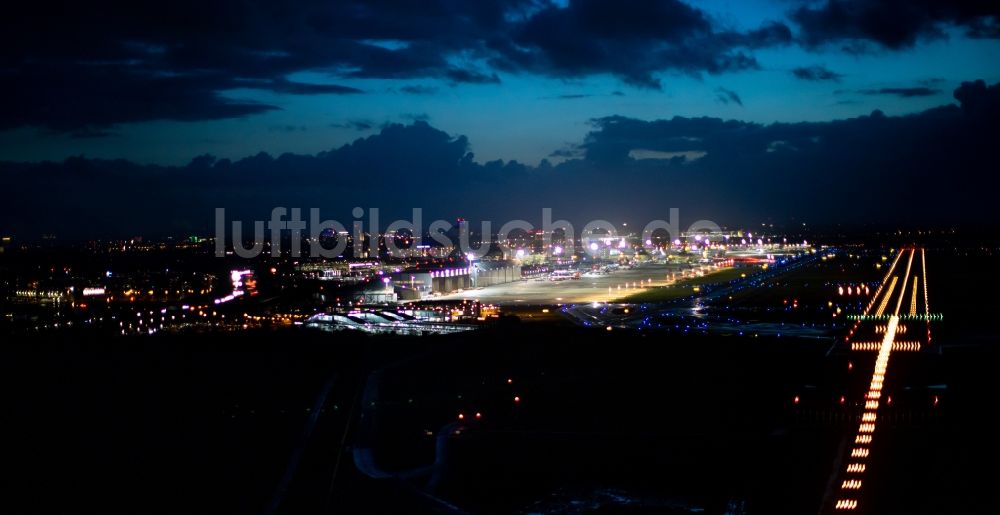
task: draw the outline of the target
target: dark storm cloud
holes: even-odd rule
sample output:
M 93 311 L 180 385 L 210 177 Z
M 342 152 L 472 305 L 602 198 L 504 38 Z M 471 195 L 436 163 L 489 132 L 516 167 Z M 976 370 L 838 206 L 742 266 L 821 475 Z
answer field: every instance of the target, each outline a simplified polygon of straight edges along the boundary
M 327 73 L 331 78 L 436 79 L 449 83 L 500 84 L 499 71 L 561 77 L 611 74 L 639 87 L 660 88 L 657 72 L 677 71 L 694 75 L 759 68 L 751 50 L 790 42 L 792 32 L 782 23 L 771 23 L 747 32 L 719 29 L 703 11 L 676 0 L 616 3 L 591 0 L 574 0 L 564 9 L 544 0 L 478 0 L 474 2 L 389 0 L 374 2 L 355 0 L 282 3 L 260 0 L 206 2 L 183 0 L 163 4 L 115 0 L 83 2 L 21 2 L 7 6 L 0 20 L 0 72 L 5 82 L 0 100 L 0 129 L 32 125 L 60 131 L 98 130 L 121 123 L 163 119 L 187 121 L 242 117 L 280 108 L 230 97 L 227 90 L 249 88 L 290 95 L 359 94 L 360 89 L 338 84 L 310 84 L 289 80 L 295 72 Z M 403 86 L 403 93 L 431 93 L 416 86 Z
M 743 106 L 743 102 L 739 95 L 735 92 L 731 90 L 722 87 L 716 88 L 716 100 L 724 104 L 734 103 L 740 106 Z
M 961 106 L 947 105 L 909 116 L 889 117 L 876 110 L 869 116 L 829 122 L 760 124 L 712 118 L 677 118 L 649 122 L 621 117 L 600 118 L 584 145 L 587 159 L 610 169 L 631 162 L 630 151 L 638 148 L 661 152 L 705 152 L 705 157 L 687 165 L 688 173 L 674 176 L 676 181 L 663 187 L 664 196 L 672 188 L 694 196 L 705 195 L 720 211 L 731 205 L 745 213 L 791 216 L 804 213 L 830 221 L 906 223 L 908 215 L 923 223 L 977 223 L 1000 218 L 991 207 L 990 194 L 980 189 L 993 181 L 995 158 L 992 148 L 1000 134 L 1000 86 L 977 81 L 964 83 L 953 93 Z M 916 202 L 928 203 L 920 213 L 912 209 Z M 893 191 L 892 199 L 886 199 L 884 191 Z
M 844 75 L 835 72 L 823 66 L 817 65 L 805 67 L 797 67 L 792 70 L 792 74 L 797 78 L 804 80 L 815 81 L 839 81 Z
M 849 47 L 856 42 L 870 42 L 888 49 L 899 49 L 911 47 L 919 40 L 944 37 L 947 26 L 963 27 L 969 37 L 994 38 L 1000 37 L 1000 3 L 980 0 L 965 0 L 945 2 L 934 0 L 828 0 L 820 4 L 809 4 L 792 10 L 788 16 L 800 27 L 801 37 L 806 45 L 817 46 L 829 43 L 846 43 Z
M 162 119 L 186 121 L 233 118 L 275 110 L 276 106 L 224 96 L 219 90 L 233 86 L 234 82 L 215 73 L 169 75 L 132 71 L 111 65 L 68 65 L 60 66 L 32 63 L 21 66 L 23 74 L 14 79 L 5 81 L 0 99 L 0 130 L 27 125 L 41 125 L 53 130 L 85 133 L 106 128 L 118 123 Z
M 616 3 L 594 0 L 577 0 L 562 8 L 555 5 L 544 8 L 524 23 L 513 27 L 513 38 L 498 38 L 487 43 L 499 54 L 491 60 L 497 68 L 514 71 L 527 71 L 560 77 L 572 77 L 596 73 L 610 73 L 635 86 L 658 89 L 662 86 L 655 74 L 660 71 L 671 70 L 694 74 L 756 69 L 760 65 L 744 50 L 790 42 L 791 34 L 786 25 L 773 23 L 747 33 L 717 31 L 709 17 L 703 11 L 676 0 Z
M 921 86 L 922 87 L 890 87 L 874 89 L 866 89 L 860 90 L 857 92 L 866 95 L 891 95 L 906 98 L 932 96 L 940 93 L 940 90 Z
M 456 83 L 489 84 L 499 84 L 501 81 L 496 73 L 485 73 L 471 70 L 461 69 L 447 69 L 445 75 L 449 81 Z
M 202 156 L 181 167 L 140 165 L 128 162 L 74 158 L 58 163 L 0 163 L 0 185 L 9 197 L 0 210 L 0 226 L 26 239 L 37 233 L 54 232 L 62 237 L 108 235 L 211 233 L 215 207 L 226 207 L 229 219 L 258 220 L 269 219 L 271 207 L 321 207 L 325 217 L 348 221 L 352 206 L 380 207 L 383 220 L 410 216 L 410 207 L 424 207 L 426 220 L 460 217 L 497 220 L 538 217 L 541 207 L 552 207 L 556 216 L 581 223 L 591 219 L 665 219 L 668 207 L 679 207 L 687 223 L 703 217 L 728 225 L 763 219 L 805 219 L 813 223 L 944 224 L 1000 222 L 1000 215 L 992 208 L 996 142 L 1000 136 L 1000 84 L 965 82 L 953 93 L 960 105 L 949 104 L 913 115 L 893 117 L 874 110 L 871 115 L 829 122 L 759 124 L 735 120 L 678 117 L 649 121 L 616 116 L 597 119 L 582 143 L 568 145 L 552 156 L 570 158 L 556 166 L 546 163 L 533 167 L 511 161 L 476 162 L 465 137 L 454 137 L 423 122 L 385 125 L 379 133 L 317 155 L 286 154 L 275 157 L 263 153 L 235 161 Z M 698 159 L 633 159 L 636 149 L 648 154 L 700 155 Z
M 568 159 L 573 159 L 581 157 L 583 154 L 583 150 L 577 145 L 572 145 L 564 148 L 558 149 L 550 153 L 548 157 L 554 157 Z
M 351 94 L 362 93 L 363 91 L 356 88 L 330 84 L 313 84 L 290 81 L 283 78 L 277 78 L 255 86 L 251 83 L 246 87 L 255 87 L 272 91 L 278 93 L 283 93 L 303 95 L 328 94 Z
M 447 58 L 456 53 L 476 50 L 479 34 L 494 34 L 505 24 L 504 13 L 526 2 L 518 0 L 464 2 L 356 1 L 333 2 L 314 0 L 290 3 L 263 1 L 234 1 L 206 2 L 182 0 L 165 4 L 109 0 L 85 2 L 21 2 L 7 6 L 0 20 L 0 68 L 4 75 L 3 93 L 0 97 L 0 129 L 31 125 L 43 126 L 58 131 L 98 129 L 120 123 L 162 119 L 189 121 L 239 117 L 269 111 L 278 107 L 231 98 L 223 92 L 236 88 L 262 89 L 284 94 L 300 95 L 361 93 L 357 88 L 334 84 L 307 84 L 288 80 L 290 74 L 308 70 L 350 77 L 446 77 L 453 82 L 496 82 L 496 76 L 452 65 Z M 401 40 L 401 46 L 383 45 L 381 40 Z
M 399 88 L 401 92 L 409 94 L 420 95 L 428 95 L 436 93 L 439 89 L 434 87 L 429 86 L 417 85 L 407 85 Z
M 92 128 L 83 128 L 69 133 L 69 137 L 76 139 L 90 139 L 111 137 L 118 136 L 118 133 L 111 131 Z
M 991 116 L 1000 115 L 1000 82 L 989 87 L 983 80 L 978 80 L 973 82 L 964 82 L 954 93 L 955 98 L 961 103 L 961 107 L 967 114 L 981 116 Z
M 351 120 L 341 123 L 336 123 L 330 124 L 331 127 L 336 128 L 342 128 L 353 129 L 359 131 L 365 131 L 373 129 L 375 127 L 375 123 L 369 120 L 359 119 L 357 120 Z

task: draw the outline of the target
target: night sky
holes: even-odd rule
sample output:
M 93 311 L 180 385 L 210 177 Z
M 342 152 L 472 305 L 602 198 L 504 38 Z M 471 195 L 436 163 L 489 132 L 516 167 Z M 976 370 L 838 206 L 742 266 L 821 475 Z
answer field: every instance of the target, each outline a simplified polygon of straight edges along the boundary
M 379 207 L 391 218 L 422 206 L 426 218 L 538 218 L 542 207 L 552 207 L 559 218 L 645 222 L 679 206 L 684 220 L 707 218 L 729 225 L 752 226 L 762 223 L 979 225 L 1000 219 L 991 207 L 1000 103 L 1000 3 L 987 1 L 705 1 L 444 1 L 26 2 L 8 6 L 0 22 L 0 181 L 7 195 L 0 213 L 0 231 L 30 237 L 44 231 L 73 237 L 203 231 L 212 227 L 212 207 L 226 207 L 241 217 L 263 219 L 273 206 L 324 208 L 326 217 L 349 221 L 352 206 Z

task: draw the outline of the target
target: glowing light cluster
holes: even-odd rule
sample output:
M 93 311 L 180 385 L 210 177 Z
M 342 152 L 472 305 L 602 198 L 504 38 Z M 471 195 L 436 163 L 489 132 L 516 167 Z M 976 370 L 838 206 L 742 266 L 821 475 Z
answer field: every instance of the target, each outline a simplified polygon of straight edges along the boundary
M 904 251 L 901 249 L 897 254 L 891 265 L 879 285 L 874 295 L 870 297 L 870 300 L 866 307 L 861 315 L 852 315 L 847 318 L 856 320 L 856 322 L 850 330 L 845 340 L 849 341 L 850 337 L 854 334 L 863 319 L 868 316 L 868 314 L 874 305 L 886 283 L 893 272 L 898 262 Z
M 862 484 L 861 480 L 853 479 L 851 480 L 845 480 L 842 484 L 841 488 L 843 489 L 856 490 L 860 489 Z
M 929 344 L 931 340 L 930 321 L 930 316 L 927 283 L 927 272 L 925 256 L 925 250 L 921 248 L 921 261 L 923 272 L 923 286 L 925 306 L 925 315 L 927 318 L 927 341 Z
M 878 348 L 878 352 L 868 392 L 865 396 L 866 402 L 855 439 L 855 445 L 871 445 L 876 426 L 878 403 L 881 397 L 890 357 L 893 350 L 914 348 L 919 349 L 919 342 L 895 342 L 896 333 L 905 333 L 905 327 L 900 327 L 899 313 L 906 293 L 915 251 L 911 249 L 906 269 L 895 308 L 885 327 L 876 327 L 877 332 L 885 334 Z M 855 460 L 848 464 L 845 471 L 848 476 L 842 483 L 842 489 L 856 491 L 861 489 L 861 480 L 854 476 L 865 471 L 866 465 L 862 460 L 867 459 L 870 451 L 869 447 L 854 447 L 851 452 L 851 458 Z M 893 276 L 874 316 L 881 317 L 886 309 L 898 282 L 898 276 Z M 833 507 L 838 510 L 853 510 L 857 508 L 857 501 L 853 499 L 839 499 Z M 851 350 L 874 350 L 871 342 L 854 342 Z M 916 293 L 915 288 L 911 297 L 911 311 Z M 887 397 L 887 404 L 891 404 L 891 397 Z M 891 268 L 895 268 L 898 257 Z M 915 283 L 918 278 L 914 276 Z
M 911 352 L 921 350 L 922 346 L 920 342 L 916 341 L 898 341 L 892 343 L 892 351 L 898 351 Z M 869 342 L 851 342 L 851 350 L 863 352 L 870 351 L 878 351 L 881 347 L 881 343 L 868 341 Z
M 870 293 L 868 286 L 860 284 L 856 286 L 848 285 L 845 290 L 845 286 L 838 286 L 838 295 L 846 295 L 850 296 L 855 295 L 866 295 Z
M 894 289 L 898 281 L 898 276 L 893 276 L 892 280 L 887 291 L 875 313 L 875 316 L 878 317 L 882 316 L 887 306 L 888 302 L 892 295 Z
M 835 508 L 838 510 L 853 510 L 857 508 L 857 501 L 852 499 L 842 499 L 837 501 Z
M 943 320 L 943 315 L 940 313 L 934 313 L 932 314 L 921 314 L 913 315 L 907 314 L 899 315 L 900 320 L 916 320 L 939 321 Z M 882 315 L 878 316 L 874 315 L 857 315 L 855 314 L 846 316 L 850 320 L 854 320 L 859 322 L 864 321 L 872 321 L 887 320 L 891 317 L 888 315 Z
M 472 274 L 472 267 L 463 267 L 465 268 L 445 269 L 441 270 L 431 271 L 431 278 L 446 277 L 455 277 Z

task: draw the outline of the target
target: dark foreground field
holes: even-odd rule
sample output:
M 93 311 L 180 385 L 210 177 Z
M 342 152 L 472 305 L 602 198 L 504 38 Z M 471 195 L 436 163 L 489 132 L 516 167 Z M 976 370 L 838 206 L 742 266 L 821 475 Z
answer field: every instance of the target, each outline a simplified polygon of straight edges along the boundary
M 5 491 L 3 512 L 254 513 L 818 513 L 844 436 L 855 424 L 837 402 L 844 362 L 824 340 L 758 339 L 577 329 L 566 325 L 511 323 L 473 333 L 423 338 L 378 338 L 294 330 L 110 339 L 81 331 L 3 340 L 0 356 L 3 397 Z M 900 404 L 881 428 L 864 501 L 873 513 L 996 513 L 993 479 L 1000 449 L 992 421 L 1000 386 L 993 378 L 1000 351 L 989 321 L 995 282 L 980 280 L 987 263 L 950 258 L 932 261 L 933 309 L 949 316 L 938 333 L 944 352 L 909 356 L 893 363 Z M 930 406 L 921 392 L 942 385 L 940 406 Z
M 5 344 L 3 367 L 6 427 L 4 444 L 10 491 L 6 501 L 30 512 L 85 511 L 244 513 L 432 513 L 440 506 L 421 491 L 473 513 L 689 513 L 800 513 L 818 508 L 846 422 L 799 414 L 790 401 L 797 388 L 824 374 L 826 347 L 814 342 L 733 340 L 558 329 L 532 325 L 426 340 L 361 338 L 293 331 L 237 336 L 164 337 L 94 342 L 83 336 Z M 877 493 L 887 506 L 928 513 L 963 505 L 966 512 L 990 513 L 989 482 L 976 468 L 992 465 L 998 453 L 985 411 L 995 404 L 996 385 L 983 379 L 998 356 L 977 346 L 945 361 L 953 405 L 943 418 L 893 428 Z M 355 469 L 351 447 L 370 447 L 379 467 L 390 474 L 416 471 L 407 481 L 370 479 Z M 456 430 L 439 471 L 418 471 L 435 460 L 438 433 Z M 363 395 L 369 372 L 381 370 L 375 405 Z

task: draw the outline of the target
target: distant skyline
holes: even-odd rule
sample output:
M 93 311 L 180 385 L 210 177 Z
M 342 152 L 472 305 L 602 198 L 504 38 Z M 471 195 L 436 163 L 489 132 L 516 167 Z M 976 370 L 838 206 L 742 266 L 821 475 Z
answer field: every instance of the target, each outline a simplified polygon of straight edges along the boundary
M 261 152 L 314 154 L 376 133 L 387 124 L 424 120 L 449 133 L 469 137 L 478 163 L 501 158 L 536 165 L 543 159 L 558 162 L 593 129 L 593 120 L 615 115 L 644 120 L 708 116 L 756 123 L 829 121 L 866 115 L 877 108 L 889 116 L 915 113 L 953 101 L 951 92 L 966 80 L 1000 81 L 998 8 L 982 2 L 921 2 L 667 1 L 629 2 L 504 0 L 477 2 L 308 2 L 280 5 L 271 2 L 227 3 L 176 2 L 167 7 L 85 1 L 55 19 L 43 4 L 19 5 L 1 22 L 5 49 L 0 57 L 4 93 L 0 96 L 0 161 L 60 160 L 77 155 L 179 166 L 204 153 L 234 160 Z

